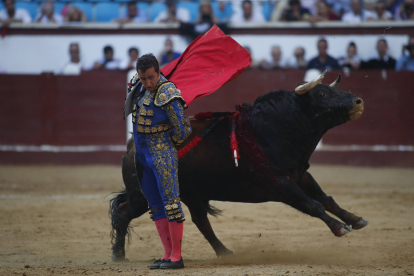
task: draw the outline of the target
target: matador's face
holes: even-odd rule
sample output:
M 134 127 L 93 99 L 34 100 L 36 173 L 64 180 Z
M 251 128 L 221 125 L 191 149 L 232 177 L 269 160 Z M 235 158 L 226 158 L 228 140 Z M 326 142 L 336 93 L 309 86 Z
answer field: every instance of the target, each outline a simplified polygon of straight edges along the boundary
M 154 67 L 152 67 L 143 72 L 140 70 L 138 70 L 139 77 L 141 81 L 141 82 L 148 92 L 149 91 L 153 91 L 155 88 L 160 76 L 160 71 L 156 72 Z

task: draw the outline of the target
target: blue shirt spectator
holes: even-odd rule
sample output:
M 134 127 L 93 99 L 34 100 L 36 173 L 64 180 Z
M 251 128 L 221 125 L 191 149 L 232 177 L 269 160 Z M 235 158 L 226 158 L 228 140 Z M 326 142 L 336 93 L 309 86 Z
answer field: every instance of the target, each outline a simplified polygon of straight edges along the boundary
M 318 49 L 319 53 L 318 56 L 310 60 L 308 64 L 307 69 L 318 69 L 322 71 L 325 70 L 331 70 L 340 69 L 340 67 L 337 60 L 334 58 L 328 55 L 327 52 L 328 47 L 327 42 L 325 39 L 320 39 L 318 42 Z
M 181 54 L 177 52 L 174 52 L 173 47 L 173 43 L 171 39 L 169 38 L 167 38 L 165 42 L 165 46 L 158 59 L 160 64 L 160 67 L 162 67 L 181 56 Z
M 409 44 L 411 45 L 407 45 L 406 48 L 409 51 L 409 55 L 402 55 L 400 59 L 397 62 L 396 67 L 396 71 L 400 71 L 404 70 L 409 71 L 414 71 L 414 44 Z

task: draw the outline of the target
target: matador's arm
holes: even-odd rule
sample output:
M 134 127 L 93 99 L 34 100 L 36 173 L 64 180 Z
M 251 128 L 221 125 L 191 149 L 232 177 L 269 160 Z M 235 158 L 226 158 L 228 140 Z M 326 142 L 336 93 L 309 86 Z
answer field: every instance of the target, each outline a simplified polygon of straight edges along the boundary
M 172 133 L 172 139 L 175 145 L 178 146 L 190 135 L 192 131 L 188 118 L 184 114 L 184 109 L 182 105 L 179 100 L 175 99 L 165 106 L 166 113 L 170 121 L 173 126 Z
M 161 107 L 165 111 L 168 118 L 173 127 L 172 132 L 172 139 L 175 145 L 178 146 L 190 135 L 192 131 L 188 118 L 184 116 L 184 111 L 185 101 L 182 97 L 180 92 L 173 83 L 169 82 L 162 85 L 159 89 L 154 101 L 154 105 Z

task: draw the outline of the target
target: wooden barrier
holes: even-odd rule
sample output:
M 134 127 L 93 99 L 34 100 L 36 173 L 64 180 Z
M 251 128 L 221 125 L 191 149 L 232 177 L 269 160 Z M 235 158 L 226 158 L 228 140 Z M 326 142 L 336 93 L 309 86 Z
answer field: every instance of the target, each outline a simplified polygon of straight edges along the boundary
M 0 75 L 0 89 L 2 97 L 0 104 L 0 145 L 35 145 L 75 146 L 90 145 L 104 146 L 115 145 L 125 145 L 126 134 L 122 111 L 126 87 L 126 73 L 115 71 L 85 73 L 79 76 L 58 76 L 48 73 L 40 75 Z M 340 88 L 361 97 L 365 103 L 365 111 L 361 118 L 330 130 L 323 138 L 324 146 L 357 145 L 364 146 L 382 145 L 387 146 L 414 145 L 414 72 L 391 72 L 371 71 L 356 71 L 344 77 Z M 277 89 L 293 90 L 304 77 L 304 71 L 296 70 L 282 70 L 270 71 L 248 70 L 237 79 L 225 85 L 215 93 L 197 100 L 187 110 L 188 116 L 203 111 L 232 111 L 237 103 L 253 102 L 258 96 Z M 69 164 L 96 163 L 120 163 L 123 150 L 106 150 L 77 153 L 69 152 L 19 152 L 3 149 L 0 153 L 0 163 L 6 164 L 29 163 L 56 163 Z M 361 165 L 386 165 L 414 167 L 414 151 L 401 152 L 397 150 L 380 152 L 365 149 L 354 151 L 337 151 L 335 149 L 330 151 L 316 152 L 311 159 L 318 163 L 327 163 Z M 329 72 L 323 83 L 331 83 L 337 76 L 339 72 Z

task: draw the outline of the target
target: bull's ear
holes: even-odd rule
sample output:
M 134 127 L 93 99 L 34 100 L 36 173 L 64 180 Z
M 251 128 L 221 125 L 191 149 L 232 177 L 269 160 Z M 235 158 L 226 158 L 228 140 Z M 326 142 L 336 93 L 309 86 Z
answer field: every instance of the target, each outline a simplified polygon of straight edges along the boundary
M 328 86 L 336 88 L 338 87 L 340 83 L 342 78 L 340 73 L 338 77 L 333 83 L 332 83 Z
M 305 94 L 321 82 L 325 76 L 327 72 L 327 70 L 325 70 L 322 74 L 317 77 L 310 82 L 307 82 L 298 86 L 295 90 L 295 92 L 299 95 Z

